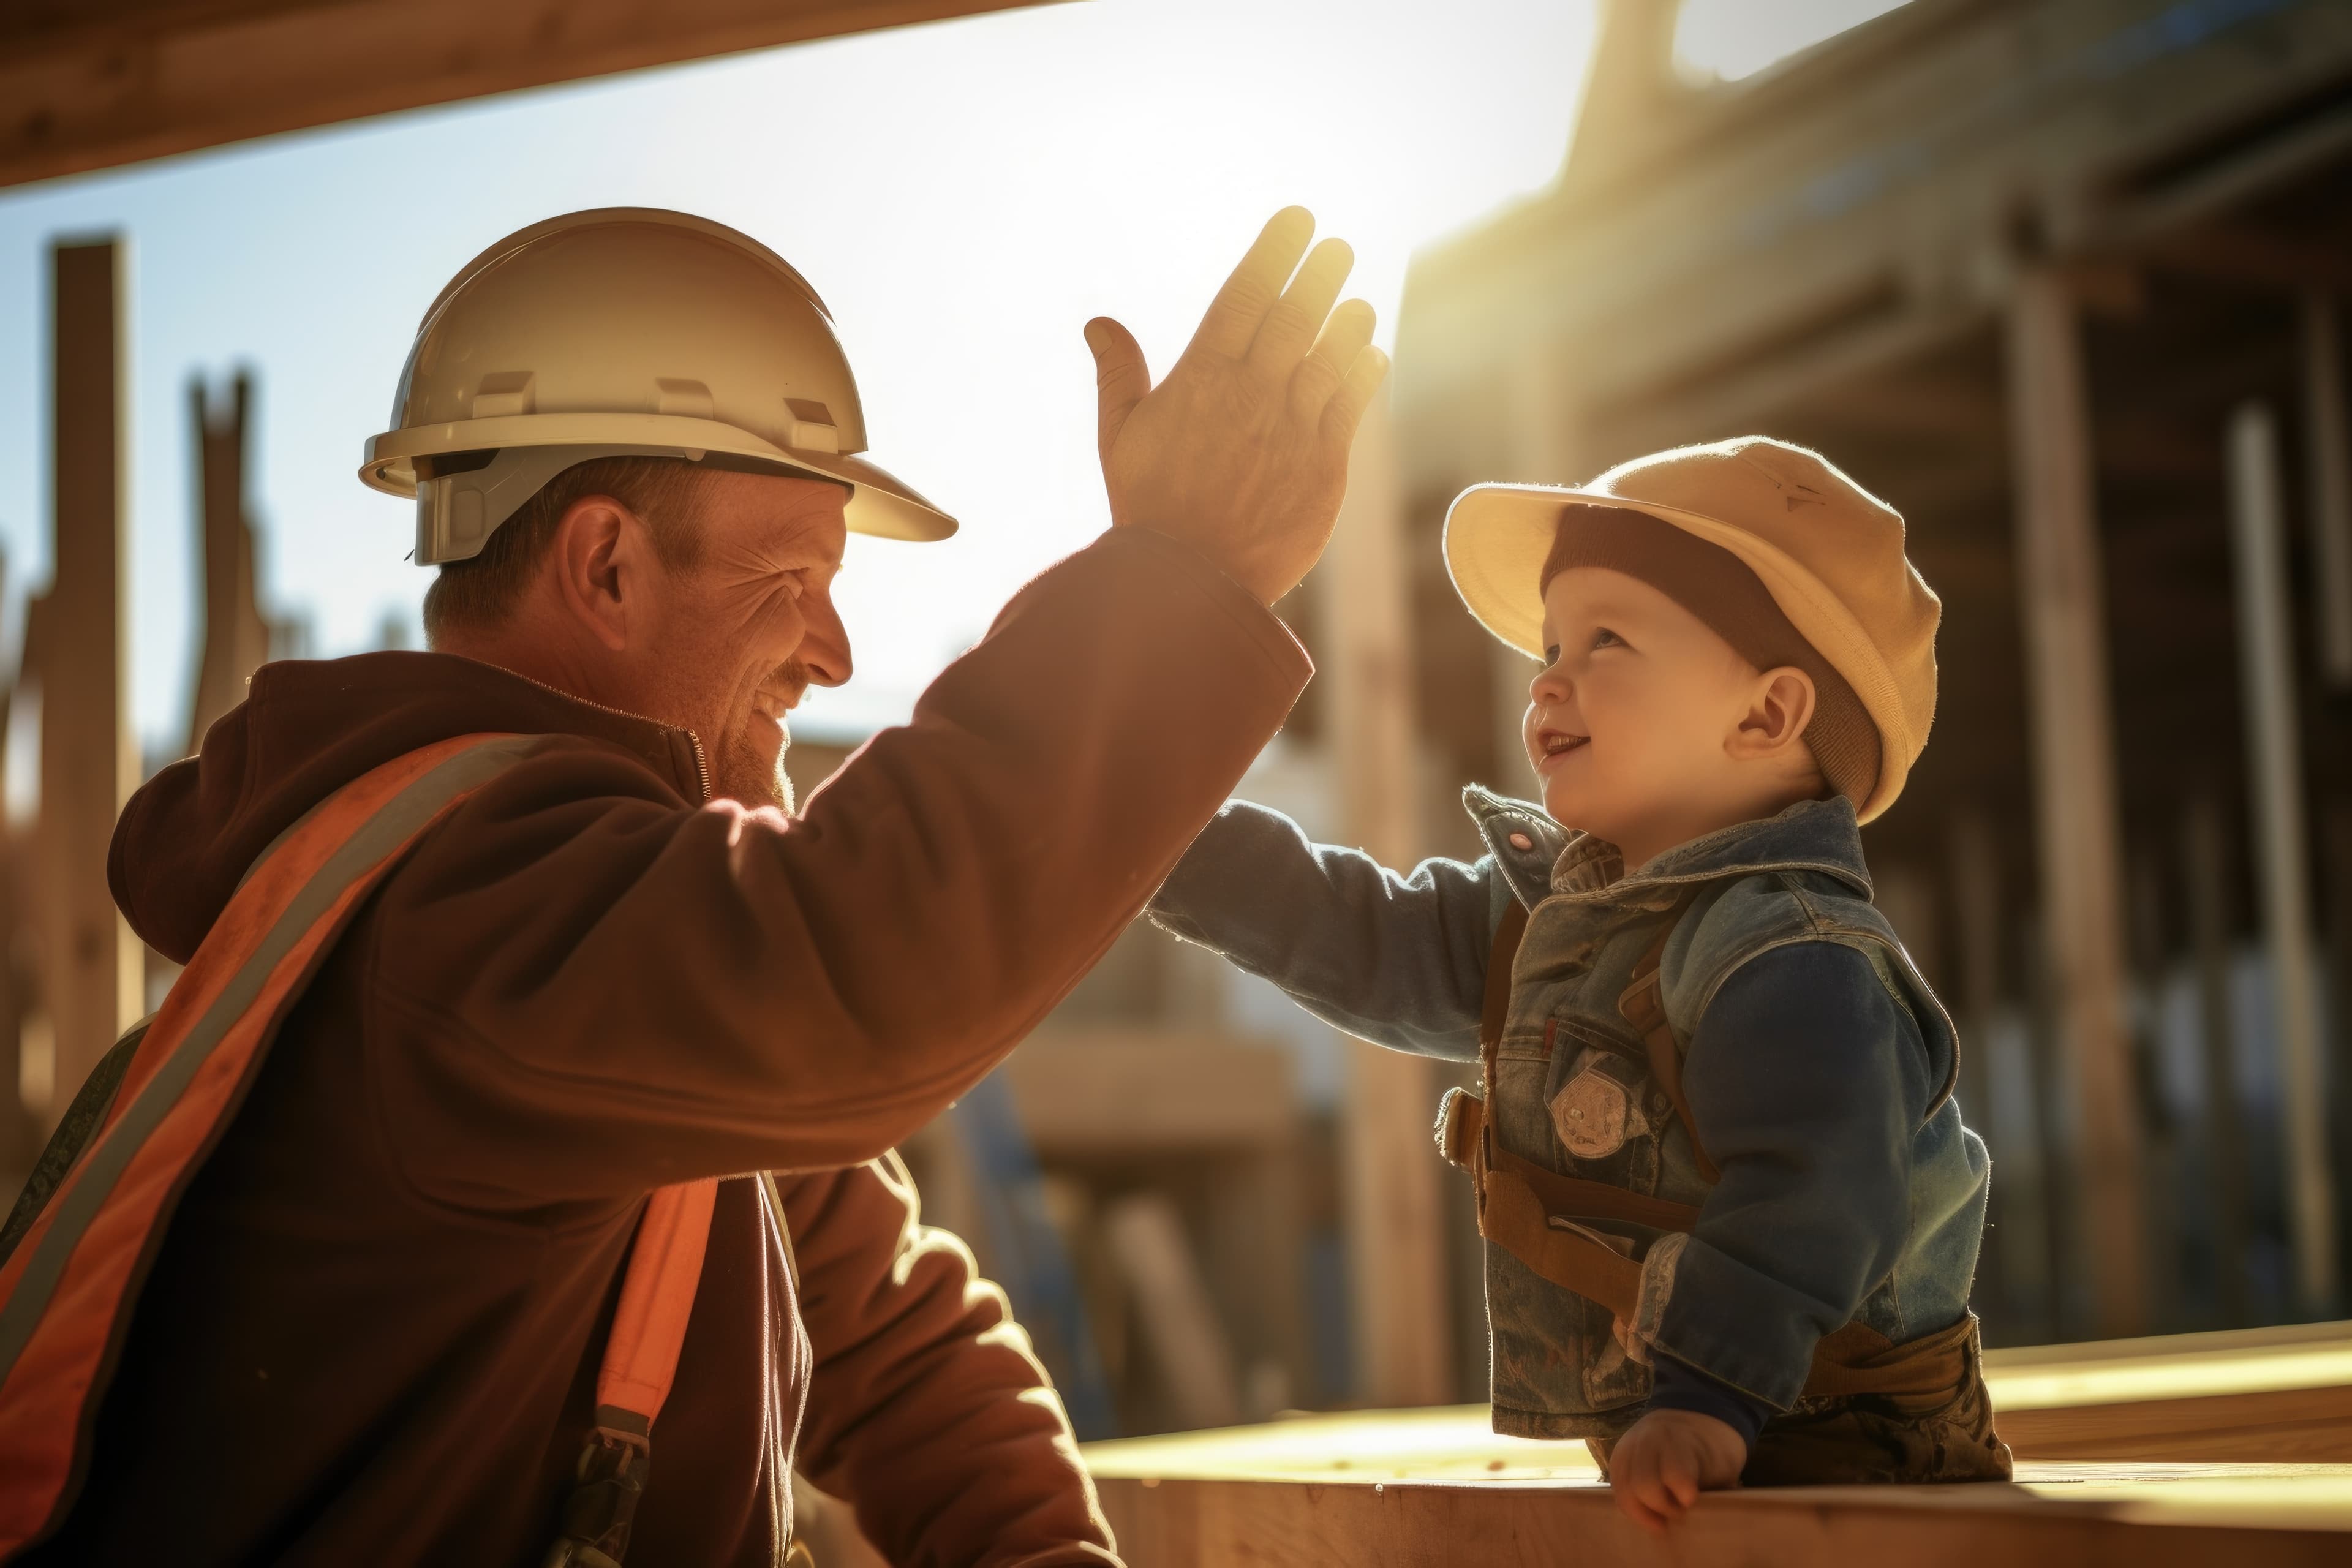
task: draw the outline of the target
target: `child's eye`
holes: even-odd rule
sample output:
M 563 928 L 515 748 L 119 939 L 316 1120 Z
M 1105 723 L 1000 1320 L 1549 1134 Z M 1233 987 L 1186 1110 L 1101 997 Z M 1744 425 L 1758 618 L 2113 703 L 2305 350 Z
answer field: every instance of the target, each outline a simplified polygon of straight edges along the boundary
M 1550 644 L 1544 648 L 1542 657 L 1545 667 L 1549 668 L 1558 663 L 1560 656 L 1560 647 L 1557 644 Z
M 1622 640 L 1612 630 L 1604 627 L 1597 630 L 1591 646 L 1596 649 L 1614 646 L 1622 646 Z

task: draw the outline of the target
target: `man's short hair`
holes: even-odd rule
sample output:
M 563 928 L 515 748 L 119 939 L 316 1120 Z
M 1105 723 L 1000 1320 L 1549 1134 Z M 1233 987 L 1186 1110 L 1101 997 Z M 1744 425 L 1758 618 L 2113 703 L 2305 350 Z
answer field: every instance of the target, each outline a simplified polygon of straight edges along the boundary
M 551 544 L 559 522 L 576 500 L 602 494 L 620 502 L 648 524 L 658 560 L 672 571 L 692 566 L 699 556 L 699 535 L 688 521 L 709 481 L 700 467 L 686 458 L 621 455 L 593 458 L 563 470 L 531 497 L 491 535 L 478 556 L 442 563 L 425 595 L 422 616 L 428 647 L 452 630 L 497 626 L 513 614 Z

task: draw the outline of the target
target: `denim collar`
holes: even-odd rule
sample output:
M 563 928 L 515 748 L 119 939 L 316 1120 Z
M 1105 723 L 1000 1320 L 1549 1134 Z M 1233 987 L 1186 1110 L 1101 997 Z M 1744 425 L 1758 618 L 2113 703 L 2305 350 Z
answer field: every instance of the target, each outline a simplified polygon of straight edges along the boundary
M 1842 796 L 1795 803 L 1772 817 L 1737 824 L 1668 849 L 1609 886 L 1586 895 L 1622 896 L 1647 889 L 1674 887 L 1780 871 L 1812 871 L 1834 877 L 1867 900 L 1874 893 L 1860 839 L 1858 820 L 1852 801 Z M 1590 835 L 1572 837 L 1560 857 L 1563 868 Z
M 1738 824 L 1675 847 L 1627 876 L 1615 847 L 1590 834 L 1569 831 L 1549 818 L 1537 804 L 1501 796 L 1475 785 L 1464 790 L 1464 803 L 1517 896 L 1529 907 L 1554 892 L 1587 900 L 1614 899 L 1641 892 L 1771 871 L 1807 870 L 1832 876 L 1866 899 L 1873 895 L 1853 806 L 1845 797 L 1796 803 L 1771 818 Z

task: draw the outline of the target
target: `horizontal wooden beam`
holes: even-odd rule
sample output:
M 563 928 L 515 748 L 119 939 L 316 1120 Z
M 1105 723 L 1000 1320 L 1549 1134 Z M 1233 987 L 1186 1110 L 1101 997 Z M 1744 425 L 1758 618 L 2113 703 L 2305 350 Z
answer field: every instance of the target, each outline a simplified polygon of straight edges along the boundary
M 62 24 L 56 7 L 0 8 L 0 185 L 15 184 L 348 120 L 734 52 L 1032 5 L 1039 0 L 667 0 L 656 6 L 632 0 L 184 0 L 168 5 L 114 2 L 65 9 Z M 780 148 L 822 148 L 818 128 L 778 125 Z
M 2340 293 L 2352 292 L 2352 258 L 2340 247 L 2315 243 L 2246 223 L 2214 223 L 2161 237 L 2148 247 L 2148 259 L 2157 268 L 2203 280 L 2270 294 L 2299 295 L 2313 288 Z
M 2352 1547 L 2352 1467 L 2020 1463 L 2019 1485 L 1755 1489 L 1706 1495 L 1661 1547 L 1622 1513 L 1579 1443 L 1486 1437 L 1474 1452 L 1442 1443 L 1438 1424 L 1485 1425 L 1483 1409 L 1306 1418 L 1252 1427 L 1088 1445 L 1084 1454 L 1126 1559 L 1137 1568 L 1200 1568 L 1233 1563 L 1346 1563 L 1353 1568 L 1401 1568 L 1488 1560 L 1540 1568 L 1610 1568 L 1671 1561 L 1688 1568 L 1740 1568 L 1759 1563 L 1899 1562 L 1920 1568 L 1979 1568 L 1987 1562 L 2147 1568 L 2340 1563 Z
M 1004 1067 L 1029 1139 L 1047 1157 L 1124 1158 L 1243 1146 L 1286 1147 L 1299 1136 L 1291 1054 L 1279 1046 L 1200 1032 L 1087 1029 L 1056 1024 L 1033 1036 Z

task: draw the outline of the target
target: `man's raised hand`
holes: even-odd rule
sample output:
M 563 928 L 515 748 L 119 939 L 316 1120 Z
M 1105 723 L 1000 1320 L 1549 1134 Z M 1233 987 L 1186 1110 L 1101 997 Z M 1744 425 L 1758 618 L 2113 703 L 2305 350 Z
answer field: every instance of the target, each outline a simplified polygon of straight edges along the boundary
M 1370 344 L 1375 312 L 1360 299 L 1334 305 L 1354 259 L 1344 242 L 1328 238 L 1307 253 L 1315 221 L 1303 207 L 1276 213 L 1217 294 L 1182 357 L 1156 388 L 1133 335 L 1107 316 L 1088 322 L 1085 335 L 1097 364 L 1100 452 L 1114 527 L 1145 526 L 1192 544 L 1269 605 L 1298 584 L 1329 540 L 1346 483 L 1349 451 L 1360 420 L 1388 369 L 1388 357 Z

